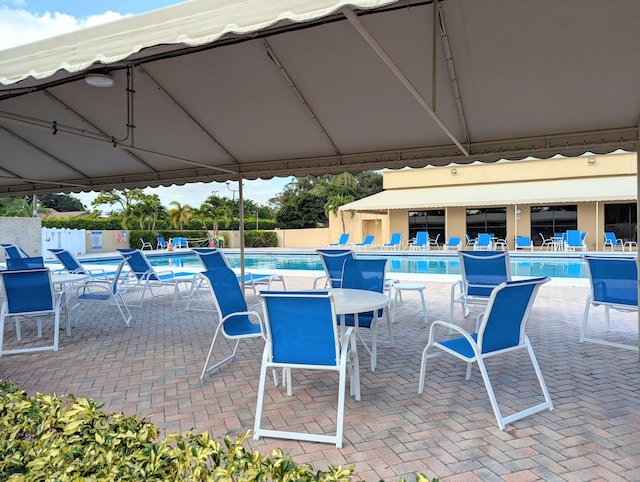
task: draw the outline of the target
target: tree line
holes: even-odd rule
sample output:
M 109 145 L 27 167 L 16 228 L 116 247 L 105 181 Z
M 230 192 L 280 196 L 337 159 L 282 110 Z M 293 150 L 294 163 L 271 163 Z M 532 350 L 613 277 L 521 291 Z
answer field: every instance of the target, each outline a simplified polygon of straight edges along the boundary
M 295 179 L 265 205 L 260 205 L 249 199 L 243 199 L 245 223 L 268 229 L 278 228 L 289 229 L 327 226 L 329 215 L 338 213 L 340 206 L 382 191 L 382 174 L 366 171 L 355 175 L 345 173 L 338 175 L 308 176 Z M 204 229 L 216 232 L 220 229 L 237 229 L 240 209 L 239 200 L 226 198 L 211 194 L 197 207 L 172 201 L 165 207 L 157 194 L 146 194 L 142 189 L 125 189 L 121 190 L 101 191 L 91 204 L 93 210 L 86 216 L 90 219 L 115 221 L 123 229 L 158 230 L 172 228 L 180 230 L 187 229 Z M 60 212 L 83 211 L 87 210 L 80 200 L 68 194 L 44 194 L 36 197 L 29 196 L 0 198 L 0 216 L 30 217 L 37 213 L 46 213 L 48 208 Z

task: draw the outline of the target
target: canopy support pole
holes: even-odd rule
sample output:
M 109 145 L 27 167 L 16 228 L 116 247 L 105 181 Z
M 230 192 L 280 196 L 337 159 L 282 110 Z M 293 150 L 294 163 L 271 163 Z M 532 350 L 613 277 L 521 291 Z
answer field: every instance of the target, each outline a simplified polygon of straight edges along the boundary
M 466 157 L 469 157 L 469 153 L 466 148 L 462 145 L 429 105 L 424 98 L 398 66 L 366 28 L 352 9 L 348 7 L 343 7 L 341 11 L 368 44 L 414 97 L 422 107 L 431 117 L 441 129 Z
M 240 259 L 241 285 L 243 294 L 245 289 L 245 253 L 244 230 L 243 188 L 243 178 L 241 174 L 238 178 L 239 185 L 238 190 L 239 215 Z
M 636 235 L 636 242 L 638 239 L 638 228 L 637 213 L 640 212 L 640 197 L 639 199 L 640 191 L 640 142 L 636 142 L 635 146 L 636 158 L 636 212 L 636 229 L 635 227 Z M 638 338 L 638 360 L 640 363 L 640 309 L 637 312 Z M 638 296 L 640 296 L 640 270 L 639 270 L 637 283 L 638 287 Z M 640 126 L 638 129 L 640 130 Z M 631 252 L 631 246 L 630 249 Z

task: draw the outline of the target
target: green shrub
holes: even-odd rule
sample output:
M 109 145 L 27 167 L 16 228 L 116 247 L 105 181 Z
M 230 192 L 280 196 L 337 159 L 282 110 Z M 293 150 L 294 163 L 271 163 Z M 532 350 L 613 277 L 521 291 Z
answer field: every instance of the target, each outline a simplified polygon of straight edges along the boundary
M 345 468 L 332 466 L 326 471 L 313 471 L 313 467 L 307 464 L 298 465 L 277 449 L 270 457 L 246 450 L 243 443 L 249 432 L 235 440 L 225 437 L 223 444 L 209 438 L 208 433 L 169 434 L 164 440 L 158 440 L 160 430 L 153 424 L 137 416 L 127 416 L 121 413 L 107 414 L 100 410 L 102 404 L 86 398 L 40 394 L 30 397 L 11 382 L 0 380 L 0 479 L 7 481 L 68 481 L 83 480 L 130 481 L 136 480 L 179 481 L 287 481 L 350 482 L 355 466 Z M 416 476 L 416 482 L 430 482 L 423 474 Z
M 246 231 L 244 236 L 245 240 L 245 247 L 277 247 L 277 235 L 274 231 L 253 230 L 251 231 Z
M 119 217 L 104 218 L 96 218 L 85 217 L 81 218 L 46 218 L 42 219 L 42 227 L 48 228 L 69 229 L 82 229 L 95 231 L 116 230 L 122 229 L 121 220 Z

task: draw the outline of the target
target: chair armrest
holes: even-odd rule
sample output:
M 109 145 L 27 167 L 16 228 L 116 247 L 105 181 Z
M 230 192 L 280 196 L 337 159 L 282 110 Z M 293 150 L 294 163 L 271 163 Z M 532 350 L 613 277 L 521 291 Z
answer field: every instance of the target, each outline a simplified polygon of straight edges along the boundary
M 317 284 L 317 282 L 324 279 L 325 281 L 325 288 L 327 284 L 329 279 L 328 275 L 323 275 L 325 276 L 321 276 L 314 279 L 313 284 L 313 288 L 315 291 Z

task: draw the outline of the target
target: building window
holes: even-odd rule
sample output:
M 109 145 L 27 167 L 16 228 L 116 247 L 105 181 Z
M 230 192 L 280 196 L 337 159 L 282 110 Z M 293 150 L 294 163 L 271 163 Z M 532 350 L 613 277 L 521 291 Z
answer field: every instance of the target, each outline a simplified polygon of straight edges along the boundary
M 491 233 L 497 238 L 505 238 L 507 234 L 506 231 L 506 207 L 498 207 L 496 208 L 474 208 L 466 210 L 466 232 L 472 239 L 476 238 L 479 233 Z
M 614 232 L 617 238 L 627 241 L 637 241 L 637 203 L 629 203 L 627 204 L 606 204 L 604 208 L 604 217 L 605 227 L 604 231 Z
M 414 239 L 416 236 L 418 231 L 429 231 L 429 239 L 435 239 L 439 234 L 438 242 L 442 244 L 445 239 L 445 210 L 431 210 L 427 211 L 409 211 L 409 239 Z
M 542 240 L 541 233 L 545 239 L 553 236 L 557 233 L 563 233 L 568 230 L 572 230 L 577 229 L 577 205 L 558 205 L 554 206 L 531 206 L 531 235 L 535 244 L 541 244 Z

